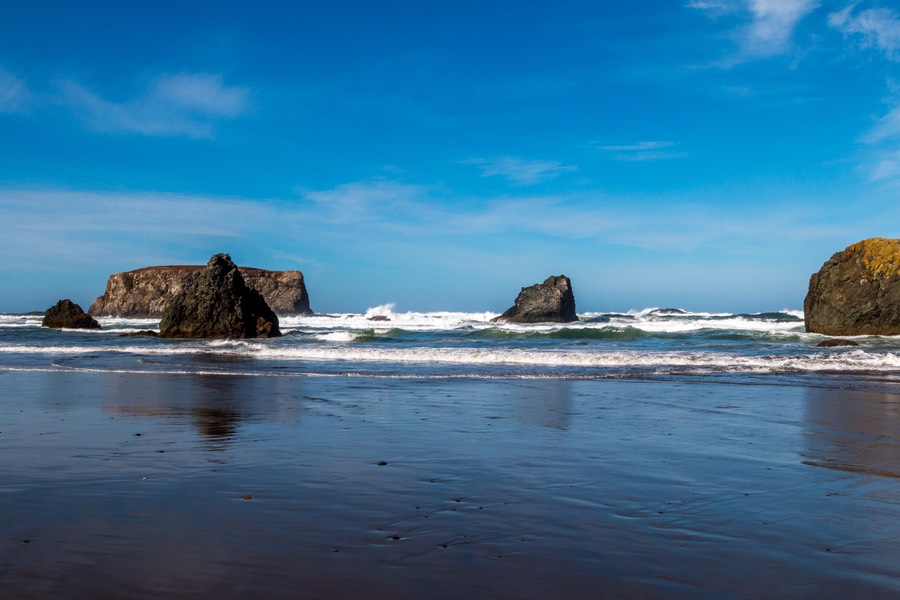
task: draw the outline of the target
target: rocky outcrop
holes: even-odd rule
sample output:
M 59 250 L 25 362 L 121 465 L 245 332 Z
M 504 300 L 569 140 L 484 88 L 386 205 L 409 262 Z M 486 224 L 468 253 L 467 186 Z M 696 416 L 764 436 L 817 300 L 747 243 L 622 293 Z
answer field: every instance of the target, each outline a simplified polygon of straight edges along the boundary
M 88 311 L 95 316 L 107 316 L 141 318 L 160 318 L 170 301 L 191 282 L 204 266 L 157 266 L 114 274 L 109 278 L 104 295 L 98 297 Z M 296 271 L 275 271 L 243 267 L 238 267 L 246 283 L 261 293 L 272 310 L 281 315 L 311 314 L 308 295 L 302 272 Z
M 556 322 L 565 323 L 577 321 L 574 296 L 569 278 L 564 275 L 548 277 L 542 284 L 536 284 L 522 289 L 518 295 L 513 306 L 498 317 L 492 320 L 520 323 Z
M 47 310 L 42 322 L 42 326 L 51 328 L 101 329 L 99 323 L 88 314 L 77 304 L 68 299 L 64 299 L 59 301 L 56 305 Z
M 227 254 L 215 254 L 200 272 L 168 303 L 160 323 L 160 336 L 172 338 L 241 338 L 276 337 L 281 335 L 277 317 L 257 290 L 247 286 L 240 271 Z
M 835 254 L 810 279 L 809 290 L 804 302 L 805 323 L 806 331 L 836 336 L 859 335 L 900 335 L 900 239 L 871 238 L 854 244 Z

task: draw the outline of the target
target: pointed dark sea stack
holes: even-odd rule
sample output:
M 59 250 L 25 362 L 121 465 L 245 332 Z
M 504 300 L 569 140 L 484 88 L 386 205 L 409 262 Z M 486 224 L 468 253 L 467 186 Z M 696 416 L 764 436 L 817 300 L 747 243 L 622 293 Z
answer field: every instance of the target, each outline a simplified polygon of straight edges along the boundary
M 68 299 L 64 299 L 59 301 L 56 305 L 48 309 L 42 322 L 42 326 L 50 328 L 100 329 L 99 323 L 90 315 L 85 313 L 81 307 Z
M 805 325 L 808 332 L 837 336 L 858 335 L 900 335 L 900 239 L 871 238 L 856 243 L 833 255 L 810 280 L 808 293 L 804 301 Z
M 535 284 L 521 290 L 517 297 L 514 306 L 493 320 L 520 323 L 555 322 L 564 323 L 577 321 L 575 302 L 570 279 L 564 275 L 548 277 L 542 284 Z
M 165 310 L 160 323 L 160 336 L 172 338 L 241 338 L 276 337 L 281 335 L 277 316 L 268 306 L 260 293 L 247 286 L 239 270 L 227 254 L 215 254 L 191 282 L 174 297 Z

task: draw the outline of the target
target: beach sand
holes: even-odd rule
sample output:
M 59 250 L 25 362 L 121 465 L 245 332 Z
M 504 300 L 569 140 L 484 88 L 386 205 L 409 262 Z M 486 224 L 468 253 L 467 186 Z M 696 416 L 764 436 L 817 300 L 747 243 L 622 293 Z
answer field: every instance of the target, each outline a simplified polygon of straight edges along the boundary
M 481 380 L 236 376 L 0 371 L 0 587 L 6 597 L 427 598 L 755 598 L 898 597 L 900 583 L 900 395 L 800 386 L 654 381 Z

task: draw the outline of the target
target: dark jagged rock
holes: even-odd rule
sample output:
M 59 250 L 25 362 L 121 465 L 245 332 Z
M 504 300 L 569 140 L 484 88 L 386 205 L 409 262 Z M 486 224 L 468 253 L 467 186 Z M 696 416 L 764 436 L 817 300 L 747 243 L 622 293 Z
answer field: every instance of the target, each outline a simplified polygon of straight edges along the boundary
M 211 258 L 206 267 L 195 276 L 191 282 L 169 302 L 160 322 L 160 336 L 171 338 L 248 338 L 280 336 L 278 319 L 259 292 L 247 286 L 239 270 L 227 254 L 216 254 Z
M 810 279 L 809 290 L 804 302 L 805 326 L 807 331 L 835 336 L 866 335 L 900 335 L 900 239 L 871 238 L 854 244 L 835 254 Z
M 830 347 L 853 346 L 859 346 L 859 344 L 853 340 L 839 339 L 828 339 L 820 342 L 815 346 L 820 347 Z
M 47 311 L 42 321 L 42 326 L 52 328 L 100 329 L 99 323 L 89 314 L 85 313 L 81 307 L 77 304 L 68 299 L 63 299 Z
M 108 280 L 105 293 L 94 301 L 89 310 L 92 315 L 139 318 L 160 318 L 170 301 L 195 278 L 204 266 L 186 266 L 168 266 L 148 267 L 111 275 Z M 303 275 L 300 271 L 275 271 L 238 266 L 246 284 L 260 292 L 272 310 L 281 315 L 311 314 L 309 299 Z
M 542 284 L 536 284 L 522 289 L 518 295 L 513 306 L 498 317 L 492 320 L 520 323 L 556 322 L 565 323 L 577 321 L 574 296 L 569 278 L 564 275 L 548 277 Z

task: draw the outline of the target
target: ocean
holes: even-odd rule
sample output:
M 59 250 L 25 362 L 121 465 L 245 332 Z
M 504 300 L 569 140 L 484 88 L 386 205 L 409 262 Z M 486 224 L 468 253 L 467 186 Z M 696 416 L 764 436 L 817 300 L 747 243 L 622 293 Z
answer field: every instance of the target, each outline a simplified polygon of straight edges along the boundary
M 158 320 L 100 318 L 101 331 L 41 329 L 39 314 L 0 316 L 0 590 L 14 598 L 480 598 L 900 598 L 900 338 L 860 337 L 852 347 L 818 347 L 824 336 L 805 333 L 801 313 L 792 309 L 741 315 L 652 309 L 580 314 L 578 323 L 525 325 L 493 323 L 495 313 L 399 312 L 387 305 L 361 313 L 281 318 L 281 338 L 256 340 L 176 340 L 120 335 L 158 328 Z
M 41 370 L 267 376 L 356 376 L 402 378 L 441 378 L 630 379 L 701 378 L 737 382 L 796 382 L 821 385 L 891 386 L 900 382 L 900 338 L 876 337 L 852 338 L 859 346 L 823 348 L 816 345 L 827 337 L 804 332 L 802 311 L 784 310 L 747 314 L 709 313 L 653 308 L 622 313 L 580 313 L 578 322 L 566 324 L 512 324 L 491 322 L 496 313 L 426 312 L 394 312 L 389 304 L 358 314 L 327 314 L 280 318 L 283 338 L 259 340 L 209 340 L 193 341 L 121 336 L 127 333 L 158 328 L 158 320 L 100 318 L 101 331 L 49 330 L 40 328 L 40 315 L 0 315 L 0 370 Z

